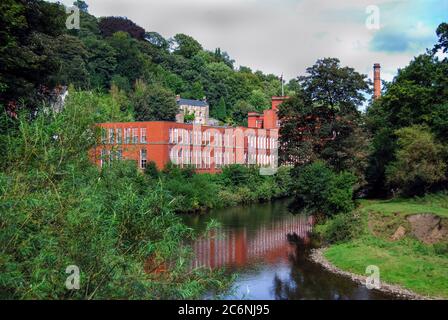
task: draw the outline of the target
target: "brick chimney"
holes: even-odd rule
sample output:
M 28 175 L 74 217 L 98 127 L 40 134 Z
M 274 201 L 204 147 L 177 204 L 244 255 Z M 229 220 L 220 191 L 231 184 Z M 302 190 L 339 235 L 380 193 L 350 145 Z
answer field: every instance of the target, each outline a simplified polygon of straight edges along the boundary
M 379 63 L 375 63 L 374 66 L 374 94 L 373 96 L 374 100 L 378 99 L 381 95 L 381 80 L 380 71 L 381 67 Z

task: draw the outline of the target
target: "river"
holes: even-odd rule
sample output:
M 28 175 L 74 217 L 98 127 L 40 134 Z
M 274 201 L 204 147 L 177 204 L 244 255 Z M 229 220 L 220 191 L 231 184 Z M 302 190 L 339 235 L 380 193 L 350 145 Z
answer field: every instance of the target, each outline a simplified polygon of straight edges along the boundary
M 313 218 L 303 214 L 292 215 L 288 209 L 289 199 L 280 199 L 272 202 L 214 210 L 204 215 L 192 215 L 183 217 L 186 224 L 191 227 L 201 236 L 193 245 L 196 258 L 191 264 L 192 267 L 225 268 L 227 272 L 237 273 L 237 278 L 228 292 L 217 296 L 213 293 L 206 294 L 205 299 L 221 298 L 228 299 L 261 299 L 265 300 L 276 299 L 327 299 L 331 300 L 346 299 L 362 300 L 367 299 L 392 299 L 396 297 L 375 290 L 371 290 L 345 277 L 331 273 L 309 259 L 309 250 L 319 245 L 310 235 L 313 225 Z M 218 228 L 210 232 L 205 232 L 207 224 L 212 218 L 221 224 Z

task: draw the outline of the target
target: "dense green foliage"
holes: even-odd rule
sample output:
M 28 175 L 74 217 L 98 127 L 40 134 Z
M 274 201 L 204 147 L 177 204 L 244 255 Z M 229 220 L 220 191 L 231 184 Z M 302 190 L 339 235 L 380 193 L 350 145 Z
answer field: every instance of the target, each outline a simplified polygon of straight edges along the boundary
M 295 164 L 295 170 L 299 172 L 303 166 L 320 160 L 337 173 L 347 171 L 353 173 L 357 178 L 355 188 L 356 194 L 372 196 L 390 196 L 398 193 L 408 196 L 446 188 L 448 184 L 447 153 L 448 143 L 448 58 L 438 58 L 437 51 L 446 52 L 446 44 L 447 32 L 446 23 L 441 23 L 436 32 L 440 39 L 432 51 L 428 49 L 426 53 L 416 57 L 409 65 L 400 70 L 392 82 L 384 86 L 384 92 L 381 98 L 370 102 L 366 114 L 358 111 L 365 99 L 363 93 L 371 92 L 369 82 L 366 77 L 347 67 L 341 67 L 338 59 L 328 58 L 319 60 L 311 67 L 307 69 L 307 74 L 290 83 L 296 94 L 281 105 L 279 115 L 282 125 L 280 130 L 281 138 L 280 156 L 282 162 Z M 295 191 L 299 194 L 310 191 L 296 189 L 303 186 L 297 185 Z M 321 207 L 318 203 L 314 207 Z
M 282 104 L 279 113 L 279 117 L 282 122 L 280 133 L 281 148 L 280 153 L 282 161 L 294 164 L 299 167 L 319 159 L 323 160 L 336 171 L 350 170 L 358 177 L 358 188 L 364 184 L 364 174 L 369 148 L 367 135 L 362 124 L 362 114 L 356 109 L 365 99 L 362 93 L 368 91 L 368 84 L 365 76 L 358 73 L 351 68 L 340 66 L 338 59 L 328 58 L 317 61 L 312 67 L 307 69 L 308 76 L 298 77 L 298 82 L 302 89 L 294 96 Z
M 373 137 L 373 151 L 369 161 L 369 166 L 366 173 L 369 192 L 372 196 L 388 195 L 392 186 L 388 182 L 397 180 L 396 171 L 389 168 L 395 164 L 412 161 L 416 167 L 415 157 L 403 160 L 406 152 L 401 143 L 397 143 L 400 133 L 415 131 L 415 125 L 424 125 L 432 133 L 425 133 L 423 138 L 430 142 L 433 146 L 443 144 L 447 148 L 448 134 L 447 128 L 448 122 L 448 58 L 439 59 L 436 54 L 438 50 L 446 52 L 446 39 L 448 35 L 446 23 L 442 23 L 437 30 L 439 41 L 432 50 L 428 50 L 427 53 L 415 57 L 408 66 L 400 70 L 392 82 L 386 85 L 385 91 L 381 98 L 373 103 L 367 110 L 366 122 Z M 411 170 L 405 180 L 401 179 L 400 190 L 404 195 L 411 195 L 415 193 L 415 170 Z M 444 179 L 432 179 L 422 182 L 421 187 L 427 187 L 437 181 L 436 187 L 441 188 L 448 181 L 445 171 Z M 448 157 L 442 152 L 431 152 L 431 156 L 437 156 L 432 162 L 447 163 Z M 420 155 L 431 147 L 419 151 Z M 438 172 L 437 176 L 443 175 L 443 172 Z M 444 170 L 440 165 L 437 170 Z M 417 141 L 414 145 L 414 152 L 417 145 Z M 435 136 L 430 138 L 428 134 Z
M 258 167 L 247 167 L 239 165 L 231 165 L 223 168 L 223 172 L 218 174 L 196 174 L 192 168 L 179 168 L 169 164 L 162 172 L 158 172 L 152 164 L 146 169 L 146 173 L 154 179 L 152 183 L 157 184 L 161 182 L 165 189 L 172 195 L 175 200 L 173 206 L 177 212 L 182 212 L 201 211 L 213 208 L 220 208 L 245 203 L 249 203 L 257 201 L 267 201 L 276 198 L 287 196 L 291 194 L 292 183 L 288 167 L 280 167 L 274 176 L 260 176 Z
M 17 121 L 3 115 L 2 122 L 17 122 L 10 131 L 0 136 L 1 146 L 5 152 L 1 154 L 0 195 L 0 242 L 5 244 L 0 250 L 0 297 L 5 298 L 81 298 L 86 299 L 109 298 L 193 298 L 203 293 L 206 288 L 222 288 L 227 282 L 217 274 L 202 270 L 186 270 L 191 253 L 185 241 L 193 238 L 192 231 L 182 224 L 175 212 L 189 212 L 270 199 L 289 195 L 291 182 L 288 168 L 280 168 L 276 176 L 260 176 L 257 168 L 248 168 L 236 165 L 224 168 L 222 175 L 197 174 L 190 168 L 183 169 L 169 165 L 160 173 L 153 163 L 149 163 L 145 173 L 140 172 L 133 162 L 114 161 L 100 171 L 88 158 L 88 150 L 98 142 L 98 133 L 93 125 L 107 120 L 126 121 L 133 117 L 127 108 L 121 92 L 116 89 L 110 94 L 71 91 L 63 112 L 54 114 L 49 110 L 39 113 L 36 119 L 29 121 L 21 116 Z M 81 289 L 72 291 L 65 289 L 65 267 L 76 264 L 81 270 Z M 161 265 L 168 270 L 160 274 L 144 272 L 158 269 Z
M 8 0 L 1 3 L 0 62 L 0 104 L 14 110 L 18 108 L 36 109 L 55 85 L 74 85 L 76 89 L 108 91 L 113 84 L 125 91 L 130 99 L 141 94 L 135 84 L 137 80 L 146 84 L 153 95 L 163 93 L 164 98 L 160 102 L 159 109 L 171 109 L 172 101 L 167 96 L 174 98 L 177 93 L 186 98 L 201 99 L 206 98 L 210 105 L 210 115 L 230 124 L 244 124 L 246 120 L 247 110 L 263 110 L 270 107 L 269 98 L 280 94 L 281 83 L 276 75 L 266 75 L 259 71 L 253 72 L 247 67 L 236 68 L 232 59 L 219 48 L 213 51 L 206 51 L 198 41 L 185 34 L 177 34 L 166 40 L 157 32 L 145 30 L 127 18 L 119 17 L 107 17 L 97 18 L 87 13 L 88 5 L 83 1 L 78 1 L 81 8 L 80 29 L 65 29 L 66 14 L 63 5 L 51 3 L 40 0 Z M 154 119 L 154 111 L 148 118 L 147 109 L 141 105 L 151 105 L 155 100 L 151 97 L 147 98 L 151 101 L 143 102 L 138 98 L 134 107 L 136 119 Z M 146 99 L 149 93 L 141 97 Z
M 295 178 L 294 189 L 299 200 L 305 208 L 313 210 L 328 216 L 338 213 L 345 213 L 349 212 L 354 208 L 353 195 L 353 188 L 356 178 L 352 173 L 344 171 L 345 172 L 336 173 L 329 168 L 325 163 L 318 161 L 303 167 L 296 168 L 292 174 Z
M 348 213 L 343 213 L 336 215 L 330 219 L 328 219 L 324 224 L 316 226 L 316 232 L 321 235 L 324 241 L 331 244 L 347 242 L 358 237 L 362 233 L 364 226 L 362 218 L 358 212 L 350 212 Z
M 137 121 L 153 121 L 155 120 L 174 121 L 175 117 L 178 112 L 178 107 L 171 91 L 159 85 L 147 85 L 143 82 L 137 81 L 134 92 L 130 100 L 133 106 Z
M 166 189 L 162 182 L 140 172 L 133 163 L 115 162 L 101 171 L 88 160 L 88 149 L 98 141 L 98 134 L 92 124 L 113 117 L 115 103 L 101 103 L 104 98 L 82 93 L 72 93 L 63 112 L 58 114 L 42 113 L 32 122 L 19 118 L 17 130 L 1 136 L 2 145 L 0 183 L 0 293 L 0 298 L 80 298 L 87 299 L 110 298 L 140 299 L 179 298 L 192 298 L 202 294 L 205 288 L 222 285 L 218 278 L 206 271 L 186 269 L 190 253 L 185 241 L 192 238 L 191 230 L 186 227 L 176 215 L 172 192 Z M 77 265 L 81 272 L 81 286 L 79 290 L 67 290 L 64 283 L 68 275 L 64 272 L 69 265 Z M 162 265 L 168 270 L 161 273 L 150 273 Z M 126 114 L 120 116 L 115 120 L 125 120 Z
M 386 176 L 389 184 L 410 195 L 420 194 L 424 194 L 428 187 L 442 181 L 446 178 L 445 174 L 447 167 L 444 158 L 444 153 L 447 151 L 443 145 L 435 141 L 434 134 L 426 127 L 416 125 L 403 128 L 396 131 L 396 136 L 398 137 L 397 144 L 396 159 L 386 167 Z

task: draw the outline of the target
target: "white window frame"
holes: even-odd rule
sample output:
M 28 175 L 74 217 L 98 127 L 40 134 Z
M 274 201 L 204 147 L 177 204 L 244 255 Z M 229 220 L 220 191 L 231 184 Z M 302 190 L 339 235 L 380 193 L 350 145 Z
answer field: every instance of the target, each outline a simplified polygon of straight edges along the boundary
M 146 135 L 147 133 L 146 128 L 140 128 L 140 142 L 143 143 L 147 143 L 147 135 Z

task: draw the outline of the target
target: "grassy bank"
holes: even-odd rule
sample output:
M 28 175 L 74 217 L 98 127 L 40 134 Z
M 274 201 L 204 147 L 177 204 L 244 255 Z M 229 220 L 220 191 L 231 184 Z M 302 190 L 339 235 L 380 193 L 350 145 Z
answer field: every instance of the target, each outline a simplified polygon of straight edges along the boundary
M 364 276 L 367 265 L 375 265 L 379 267 L 382 281 L 393 284 L 400 285 L 419 294 L 424 295 L 448 298 L 448 247 L 445 239 L 440 242 L 430 244 L 420 241 L 411 231 L 407 216 L 422 213 L 431 213 L 443 218 L 448 218 L 448 194 L 438 194 L 436 195 L 429 195 L 423 198 L 401 199 L 386 201 L 369 200 L 361 202 L 355 213 L 358 217 L 353 220 L 359 226 L 346 226 L 354 229 L 358 227 L 358 231 L 352 231 L 347 239 L 340 240 L 330 246 L 325 253 L 325 257 L 338 268 Z M 399 239 L 393 240 L 395 232 L 400 226 L 407 232 Z M 320 231 L 324 236 L 334 221 L 329 220 L 326 224 L 320 227 Z M 442 220 L 442 224 L 446 224 L 446 220 Z

